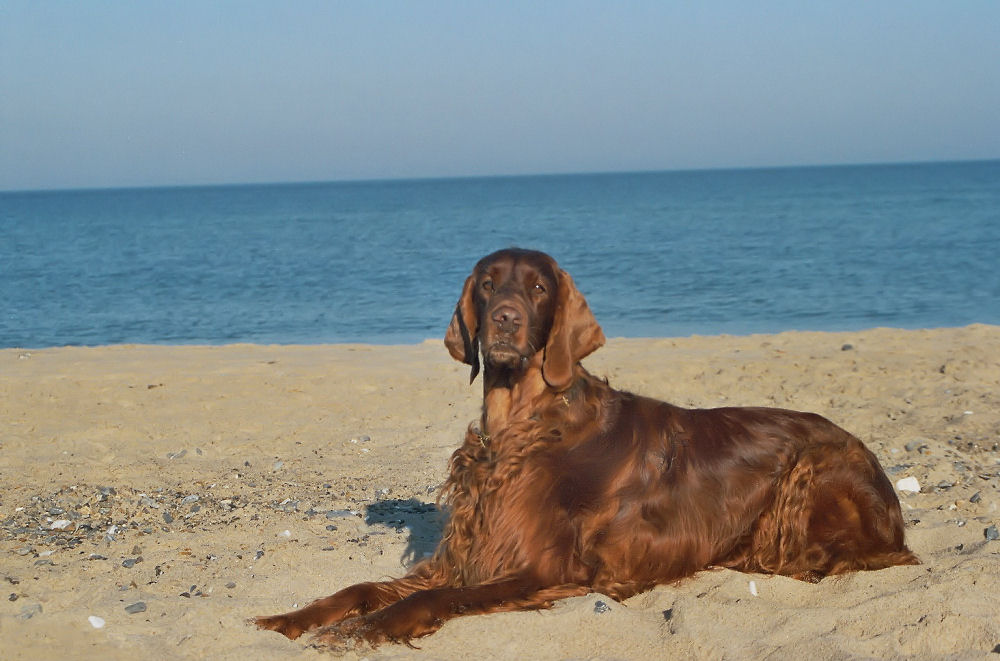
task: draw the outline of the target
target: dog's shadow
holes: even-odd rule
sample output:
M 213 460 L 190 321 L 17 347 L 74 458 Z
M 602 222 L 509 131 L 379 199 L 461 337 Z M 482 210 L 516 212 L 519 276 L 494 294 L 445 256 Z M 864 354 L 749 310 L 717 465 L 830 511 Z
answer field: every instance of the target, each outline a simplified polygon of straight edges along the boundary
M 444 523 L 448 515 L 433 504 L 421 502 L 414 498 L 381 500 L 367 505 L 364 520 L 369 525 L 380 524 L 394 528 L 399 533 L 405 529 L 409 531 L 407 544 L 401 559 L 406 566 L 410 566 L 430 556 L 437 547 L 442 535 Z

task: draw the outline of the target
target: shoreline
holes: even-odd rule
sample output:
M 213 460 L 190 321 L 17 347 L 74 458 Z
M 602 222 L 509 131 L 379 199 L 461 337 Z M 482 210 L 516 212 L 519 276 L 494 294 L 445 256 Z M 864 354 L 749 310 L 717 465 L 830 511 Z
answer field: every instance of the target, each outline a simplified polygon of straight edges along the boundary
M 121 345 L 0 350 L 0 586 L 0 635 L 7 658 L 41 660 L 61 651 L 77 658 L 319 658 L 303 643 L 250 628 L 247 617 L 284 611 L 352 583 L 405 572 L 404 565 L 433 549 L 441 524 L 433 507 L 449 456 L 479 412 L 481 389 L 435 338 L 407 345 Z M 978 324 L 957 328 L 911 330 L 815 331 L 666 338 L 614 338 L 584 362 L 590 372 L 608 377 L 613 386 L 690 407 L 761 405 L 815 411 L 857 435 L 874 451 L 893 482 L 913 476 L 921 492 L 900 492 L 909 544 L 925 564 L 827 579 L 814 587 L 785 578 L 712 570 L 616 604 L 596 594 L 560 602 L 551 611 L 458 618 L 412 649 L 394 645 L 348 653 L 345 658 L 463 658 L 484 639 L 492 641 L 485 658 L 648 657 L 661 656 L 763 658 L 772 654 L 830 659 L 848 656 L 981 658 L 1000 642 L 1000 540 L 989 540 L 989 526 L 1000 526 L 1000 326 Z M 597 599 L 610 603 L 610 612 L 594 613 Z M 90 615 L 106 622 L 94 629 Z
M 215 343 L 202 341 L 184 342 L 123 342 L 103 344 L 74 344 L 31 346 L 0 346 L 0 352 L 8 351 L 35 352 L 68 349 L 109 349 L 120 347 L 201 348 L 250 347 L 286 347 L 290 348 L 327 347 L 414 347 L 426 344 L 437 344 L 443 340 L 439 337 L 425 337 L 408 341 L 333 341 L 311 342 L 261 342 L 245 340 Z M 606 334 L 607 342 L 630 341 L 656 341 L 669 340 L 745 338 L 778 336 L 788 334 L 811 334 L 816 333 L 833 335 L 882 331 L 920 332 L 925 331 L 943 331 L 977 327 L 1000 328 L 1000 324 L 985 322 L 973 322 L 957 326 L 888 326 L 882 325 L 850 329 L 825 329 L 791 328 L 771 332 L 763 331 L 702 333 L 672 335 L 618 335 Z

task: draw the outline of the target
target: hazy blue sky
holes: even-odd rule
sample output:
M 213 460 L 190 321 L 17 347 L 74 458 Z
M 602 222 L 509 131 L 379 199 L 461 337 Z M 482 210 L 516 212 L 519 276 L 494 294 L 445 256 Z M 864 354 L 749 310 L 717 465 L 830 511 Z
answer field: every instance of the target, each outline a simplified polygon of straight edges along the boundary
M 278 181 L 849 163 L 1000 157 L 1000 3 L 995 0 L 724 1 L 676 2 L 447 1 L 131 2 L 0 0 L 0 189 Z

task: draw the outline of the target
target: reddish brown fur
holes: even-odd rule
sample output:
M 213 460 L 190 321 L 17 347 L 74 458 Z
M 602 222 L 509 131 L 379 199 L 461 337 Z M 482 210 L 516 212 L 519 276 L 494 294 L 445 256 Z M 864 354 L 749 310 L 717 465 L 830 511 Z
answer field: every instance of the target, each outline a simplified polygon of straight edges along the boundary
M 316 628 L 316 643 L 333 647 L 367 643 L 404 642 L 434 631 L 456 615 L 547 607 L 560 598 L 596 591 L 620 599 L 712 566 L 784 575 L 815 582 L 828 575 L 919 562 L 904 544 L 903 519 L 892 487 L 873 454 L 856 438 L 819 415 L 767 408 L 686 409 L 614 389 L 585 370 L 578 362 L 604 343 L 604 336 L 570 277 L 546 254 L 506 249 L 482 259 L 467 281 L 444 342 L 454 357 L 471 365 L 474 380 L 483 354 L 484 410 L 478 429 L 471 428 L 453 456 L 443 494 L 451 514 L 435 554 L 400 579 L 354 585 L 292 613 L 256 619 L 258 627 L 278 631 L 291 638 Z

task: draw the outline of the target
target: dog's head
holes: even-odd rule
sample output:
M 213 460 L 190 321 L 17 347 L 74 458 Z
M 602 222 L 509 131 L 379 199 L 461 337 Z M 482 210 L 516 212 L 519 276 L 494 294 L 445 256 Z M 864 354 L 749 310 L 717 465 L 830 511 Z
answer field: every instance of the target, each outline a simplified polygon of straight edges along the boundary
M 522 370 L 538 352 L 542 351 L 542 375 L 548 385 L 558 390 L 568 386 L 572 378 L 573 366 L 604 343 L 604 335 L 584 299 L 567 273 L 561 270 L 551 257 L 541 252 L 506 248 L 481 259 L 467 280 L 445 337 L 445 344 L 454 358 L 472 366 L 472 381 L 478 373 L 480 348 L 487 369 Z

